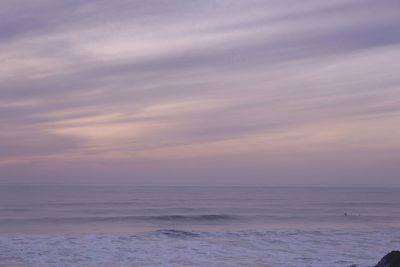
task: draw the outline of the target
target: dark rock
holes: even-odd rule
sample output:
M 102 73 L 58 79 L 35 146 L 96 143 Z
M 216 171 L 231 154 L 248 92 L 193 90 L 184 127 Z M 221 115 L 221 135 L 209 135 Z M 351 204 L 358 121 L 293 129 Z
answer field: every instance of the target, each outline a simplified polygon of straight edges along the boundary
M 374 267 L 400 267 L 400 251 L 392 251 L 382 258 L 378 264 Z

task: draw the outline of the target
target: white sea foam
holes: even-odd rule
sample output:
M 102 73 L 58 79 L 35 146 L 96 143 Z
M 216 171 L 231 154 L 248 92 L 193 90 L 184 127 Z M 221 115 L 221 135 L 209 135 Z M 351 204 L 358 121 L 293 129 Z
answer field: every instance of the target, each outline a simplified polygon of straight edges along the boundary
M 388 229 L 384 231 L 335 230 L 311 231 L 300 230 L 258 231 L 200 232 L 172 230 L 161 230 L 149 232 L 132 234 L 41 235 L 0 235 L 0 266 L 140 266 L 282 266 L 289 267 L 310 266 L 327 267 L 356 265 L 362 267 L 373 266 L 384 255 L 389 251 L 400 246 L 400 230 Z

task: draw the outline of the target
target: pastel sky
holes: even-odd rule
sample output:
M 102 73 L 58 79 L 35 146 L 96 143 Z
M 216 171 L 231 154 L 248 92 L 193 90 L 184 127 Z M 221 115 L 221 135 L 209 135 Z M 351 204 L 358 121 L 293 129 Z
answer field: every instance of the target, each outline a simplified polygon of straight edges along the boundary
M 0 5 L 0 183 L 73 183 L 219 185 L 324 185 L 400 186 L 400 0 L 143 0 L 139 1 L 39 0 L 1 0 Z

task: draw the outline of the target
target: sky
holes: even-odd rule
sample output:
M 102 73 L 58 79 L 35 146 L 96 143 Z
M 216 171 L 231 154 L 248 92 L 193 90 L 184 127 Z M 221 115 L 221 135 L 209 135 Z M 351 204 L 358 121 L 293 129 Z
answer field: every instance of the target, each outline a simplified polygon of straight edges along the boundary
M 45 0 L 1 0 L 0 8 L 0 183 L 37 184 L 221 185 L 322 186 L 400 186 L 400 2 L 396 0 L 150 0 L 143 1 L 129 0 L 104 1 L 74 0 L 61 1 Z

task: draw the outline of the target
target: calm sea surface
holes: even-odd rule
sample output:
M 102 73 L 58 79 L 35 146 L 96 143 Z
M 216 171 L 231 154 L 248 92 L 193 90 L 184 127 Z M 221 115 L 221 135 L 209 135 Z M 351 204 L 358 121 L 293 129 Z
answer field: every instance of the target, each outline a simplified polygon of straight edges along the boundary
M 273 187 L 146 187 L 124 186 L 0 186 L 0 266 L 301 266 L 372 266 L 388 251 L 400 248 L 400 190 L 380 188 L 295 188 Z

